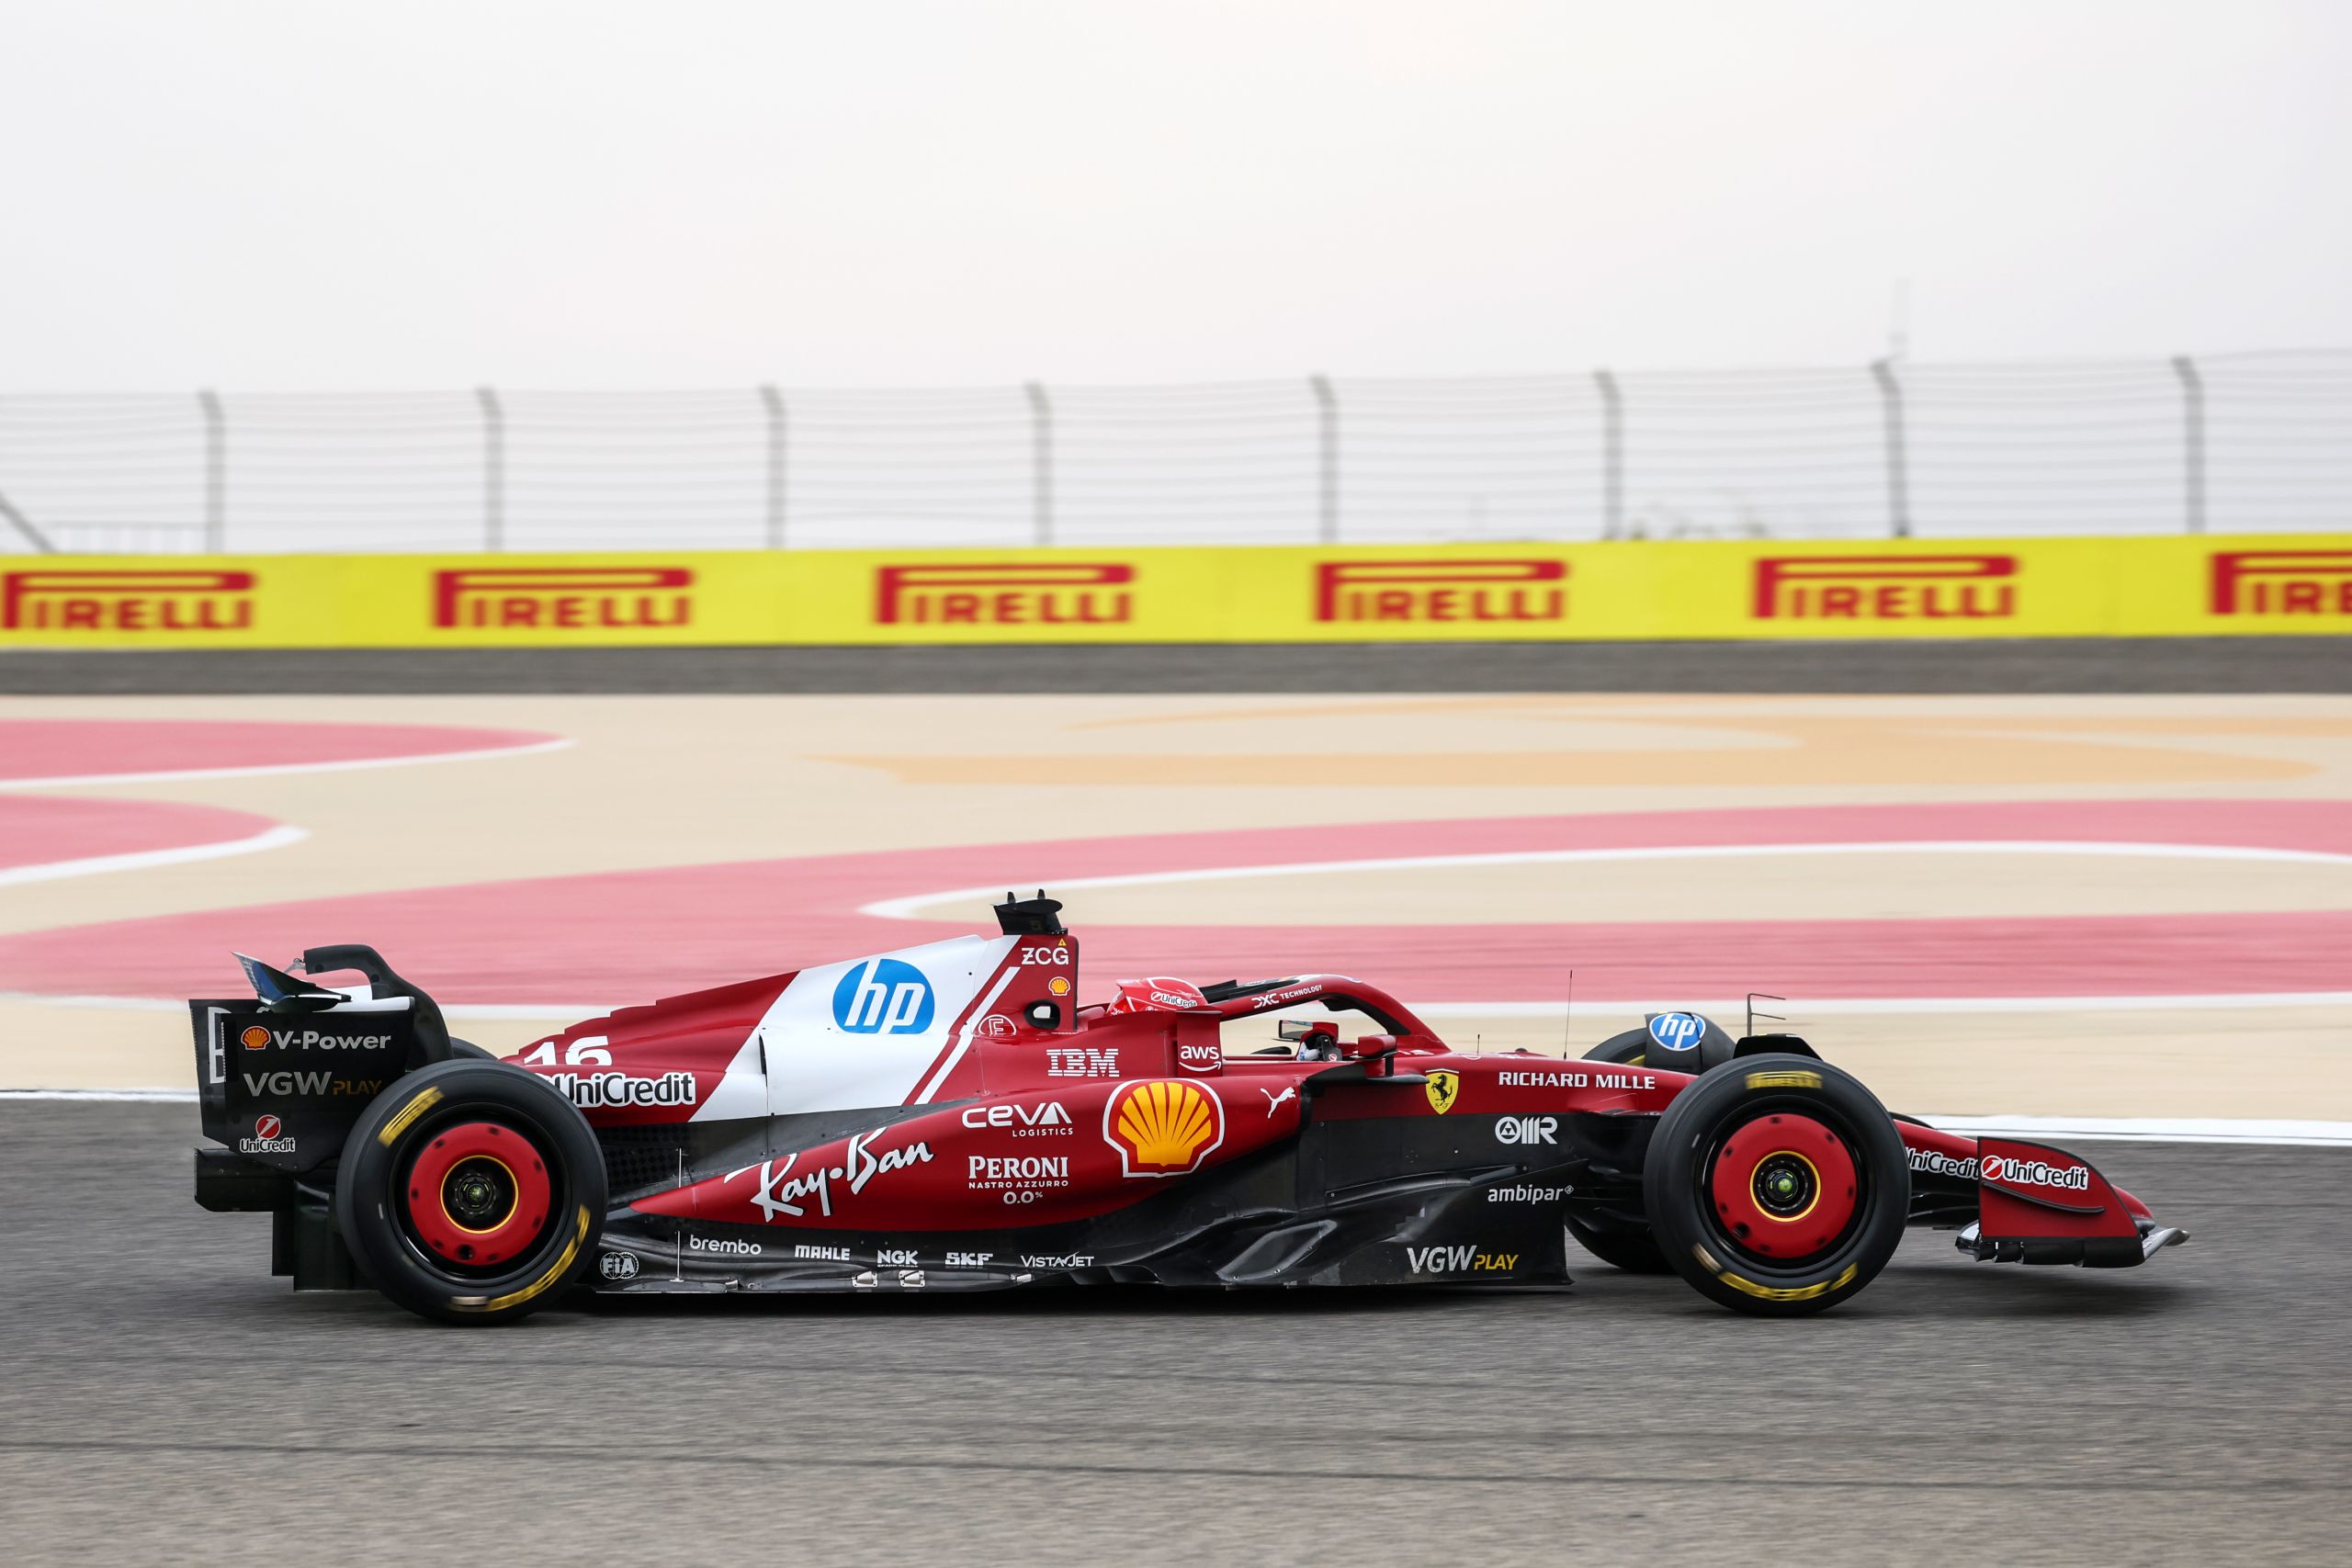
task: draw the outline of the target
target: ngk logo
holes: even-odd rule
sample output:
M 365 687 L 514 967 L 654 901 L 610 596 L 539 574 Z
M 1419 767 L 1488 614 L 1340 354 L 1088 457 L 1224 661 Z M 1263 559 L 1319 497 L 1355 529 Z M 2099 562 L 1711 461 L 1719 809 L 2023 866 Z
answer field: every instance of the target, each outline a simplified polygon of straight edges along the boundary
M 881 567 L 877 570 L 876 620 L 882 624 L 995 625 L 1041 625 L 1124 624 L 1133 619 L 1135 568 L 1120 563 L 1033 563 L 995 565 L 938 564 Z
M 1328 561 L 1317 567 L 1316 620 L 1323 622 L 1520 622 L 1563 620 L 1566 616 L 1566 561 L 1542 559 Z
M 1753 615 L 1758 618 L 1929 619 L 2008 618 L 2015 615 L 2018 558 L 2006 555 L 1817 556 L 1760 558 L 1755 565 Z
M 0 629 L 110 632 L 237 631 L 254 626 L 254 572 L 210 570 L 35 570 L 0 573 Z
M 685 626 L 692 619 L 694 572 L 681 567 L 596 567 L 589 568 L 476 568 L 435 572 L 434 625 L 441 628 L 626 629 Z
M 2220 552 L 2211 557 L 2211 609 L 2215 615 L 2352 615 L 2352 550 L 2314 549 Z

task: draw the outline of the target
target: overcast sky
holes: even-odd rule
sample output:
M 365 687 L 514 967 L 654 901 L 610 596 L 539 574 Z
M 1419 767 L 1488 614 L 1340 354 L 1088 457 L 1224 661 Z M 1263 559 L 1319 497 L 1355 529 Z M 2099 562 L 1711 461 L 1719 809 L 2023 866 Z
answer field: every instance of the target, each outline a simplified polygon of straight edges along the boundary
M 691 386 L 1097 381 L 1858 362 L 1886 351 L 1894 280 L 1910 278 L 1911 352 L 1925 360 L 2352 345 L 2352 5 L 2337 3 L 1662 4 L 1281 3 L 605 4 L 0 1 L 0 390 Z

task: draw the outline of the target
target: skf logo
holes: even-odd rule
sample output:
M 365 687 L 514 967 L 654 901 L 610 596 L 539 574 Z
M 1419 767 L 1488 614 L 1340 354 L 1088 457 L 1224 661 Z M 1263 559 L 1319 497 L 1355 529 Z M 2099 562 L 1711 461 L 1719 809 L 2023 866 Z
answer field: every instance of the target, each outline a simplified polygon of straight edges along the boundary
M 2211 557 L 2211 609 L 2214 615 L 2352 615 L 2352 550 L 2314 550 L 2220 552 Z
M 244 631 L 254 626 L 255 574 L 238 570 L 36 570 L 0 573 L 0 630 L 118 632 Z
M 1327 561 L 1317 565 L 1316 619 L 1319 622 L 1553 622 L 1566 618 L 1567 563 L 1558 559 L 1492 559 Z
M 1442 1115 L 1450 1111 L 1458 1098 L 1459 1079 L 1457 1071 L 1441 1069 L 1429 1072 L 1424 1089 L 1426 1096 L 1434 1113 Z
M 1755 562 L 1753 617 L 1869 620 L 2011 618 L 2017 614 L 2018 557 L 2005 555 L 1766 557 Z
M 681 567 L 598 567 L 591 568 L 471 568 L 435 572 L 433 626 L 439 628 L 573 630 L 636 629 L 686 626 L 692 620 L 694 572 Z
M 1119 563 L 1026 563 L 993 565 L 936 564 L 877 568 L 876 621 L 883 624 L 1059 626 L 1125 624 L 1133 620 L 1135 568 Z
M 1225 1132 L 1224 1108 L 1215 1092 L 1193 1081 L 1166 1079 L 1139 1081 L 1124 1085 L 1106 1101 L 1103 1136 L 1119 1153 L 1124 1177 L 1169 1177 L 1194 1170 L 1204 1157 L 1221 1145 Z

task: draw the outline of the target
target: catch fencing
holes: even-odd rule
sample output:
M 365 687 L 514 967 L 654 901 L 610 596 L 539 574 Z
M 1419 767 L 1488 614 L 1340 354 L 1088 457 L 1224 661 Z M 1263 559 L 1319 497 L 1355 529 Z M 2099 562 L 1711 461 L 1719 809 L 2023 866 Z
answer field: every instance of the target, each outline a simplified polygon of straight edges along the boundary
M 2332 530 L 2352 523 L 2352 350 L 1965 367 L 1888 361 L 1835 368 L 1399 379 L 1324 378 L 1165 387 L 1016 387 L 918 390 L 760 388 L 660 394 L 514 391 L 329 395 L 0 396 L 0 549 L 96 553 L 266 553 L 1404 543 L 1707 537 L 1865 539 Z

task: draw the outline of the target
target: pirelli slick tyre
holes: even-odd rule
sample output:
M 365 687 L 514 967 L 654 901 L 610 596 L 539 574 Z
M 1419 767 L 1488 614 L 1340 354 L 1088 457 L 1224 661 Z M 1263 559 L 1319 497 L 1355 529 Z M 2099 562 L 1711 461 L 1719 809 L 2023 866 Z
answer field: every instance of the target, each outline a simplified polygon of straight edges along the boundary
M 453 1036 L 450 1041 L 451 1059 L 494 1060 L 498 1059 L 491 1051 L 473 1043 Z
M 425 1317 L 450 1323 L 488 1324 L 516 1320 L 561 1295 L 594 1255 L 608 1195 L 600 1145 L 580 1111 L 523 1070 L 503 1063 L 460 1057 L 430 1065 L 400 1079 L 370 1103 L 346 1138 L 337 1176 L 334 1215 L 346 1246 L 364 1272 L 390 1300 Z
M 1622 1271 L 1658 1276 L 1672 1271 L 1652 1234 L 1646 1229 L 1595 1226 L 1569 1214 L 1565 1214 L 1564 1223 L 1570 1235 L 1586 1250 L 1603 1262 Z
M 1645 1158 L 1643 1202 L 1665 1260 L 1700 1292 L 1734 1310 L 1764 1315 L 1802 1315 L 1831 1307 L 1861 1291 L 1889 1260 L 1901 1238 L 1908 1212 L 1909 1169 L 1903 1144 L 1886 1110 L 1856 1078 L 1813 1058 L 1776 1054 L 1744 1057 L 1694 1081 L 1663 1113 Z
M 1623 1032 L 1603 1041 L 1584 1054 L 1583 1059 L 1616 1065 L 1633 1065 L 1642 1061 L 1650 1042 L 1646 1028 Z

